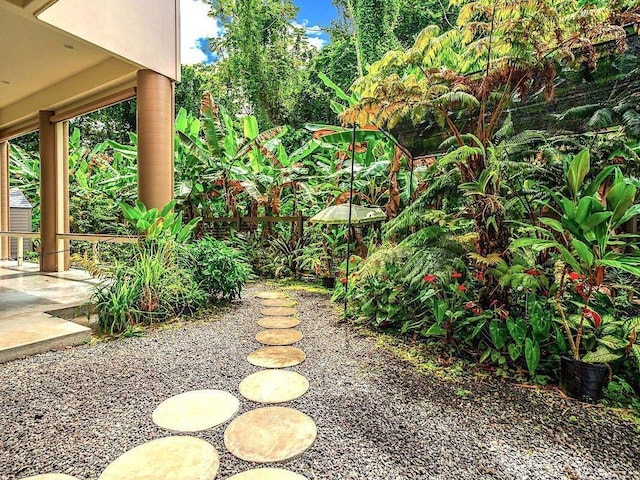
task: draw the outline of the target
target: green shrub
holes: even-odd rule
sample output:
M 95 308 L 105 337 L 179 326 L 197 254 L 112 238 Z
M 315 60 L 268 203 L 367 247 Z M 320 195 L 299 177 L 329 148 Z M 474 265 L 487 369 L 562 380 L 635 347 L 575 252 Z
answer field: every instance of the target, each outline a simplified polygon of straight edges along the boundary
M 190 257 L 184 246 L 169 240 L 154 240 L 143 240 L 137 245 L 136 254 L 129 263 L 118 262 L 112 270 L 107 272 L 106 279 L 94 289 L 93 298 L 98 316 L 98 323 L 101 330 L 113 334 L 123 333 L 138 324 L 150 324 L 163 321 L 182 314 L 190 314 L 204 305 L 207 301 L 207 295 L 199 286 L 193 274 L 195 267 L 177 259 Z
M 222 242 L 209 237 L 204 237 L 189 246 L 189 250 L 196 267 L 193 271 L 194 277 L 202 289 L 212 296 L 219 295 L 223 298 L 228 299 L 239 298 L 243 287 L 250 275 L 251 269 L 239 252 Z

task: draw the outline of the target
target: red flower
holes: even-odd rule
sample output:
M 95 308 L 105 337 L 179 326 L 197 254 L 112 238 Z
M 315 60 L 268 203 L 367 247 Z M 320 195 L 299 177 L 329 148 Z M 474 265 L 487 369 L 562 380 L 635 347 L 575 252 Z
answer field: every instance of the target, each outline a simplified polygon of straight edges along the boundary
M 462 284 L 457 287 L 457 290 L 462 292 L 467 290 L 467 287 L 463 284 Z
M 532 276 L 536 276 L 541 275 L 541 272 L 535 269 L 529 269 L 525 271 L 525 273 Z
M 429 283 L 434 283 L 437 277 L 435 275 L 431 274 L 428 274 L 423 277 L 423 281 Z
M 478 272 L 477 275 L 477 280 L 480 281 L 484 281 L 485 276 L 483 272 Z
M 355 257 L 351 257 L 350 259 L 350 263 L 354 263 L 356 262 L 356 258 Z
M 508 318 L 509 314 L 510 313 L 506 310 L 501 308 L 498 312 L 499 315 L 501 319 L 505 320 Z
M 476 307 L 472 309 L 472 313 L 475 315 L 479 315 L 483 313 L 483 309 L 480 307 Z
M 489 307 L 491 308 L 495 307 L 498 303 L 498 300 L 494 300 L 490 303 Z
M 451 273 L 451 277 L 454 278 L 461 278 L 463 276 L 462 273 L 456 272 L 458 271 L 454 271 Z
M 470 310 L 476 307 L 476 306 L 475 302 L 471 301 L 470 301 L 466 303 L 464 307 L 465 309 Z
M 570 281 L 575 281 L 582 277 L 581 276 L 581 275 L 576 272 L 572 272 L 568 274 Z
M 601 326 L 602 318 L 600 314 L 594 311 L 587 307 L 583 310 L 583 312 L 586 318 L 588 318 L 592 320 L 597 330 Z
M 345 277 L 341 277 L 340 280 L 341 283 L 344 284 L 347 282 L 347 278 Z

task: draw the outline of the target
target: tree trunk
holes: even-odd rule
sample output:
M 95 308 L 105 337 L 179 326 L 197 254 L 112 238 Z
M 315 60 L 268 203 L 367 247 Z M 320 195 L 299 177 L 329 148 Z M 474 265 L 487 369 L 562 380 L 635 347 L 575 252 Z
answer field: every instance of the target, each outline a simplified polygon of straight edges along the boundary
M 476 243 L 476 253 L 484 257 L 494 254 L 499 254 L 508 264 L 510 259 L 508 249 L 510 242 L 510 234 L 508 229 L 505 225 L 505 210 L 492 196 L 477 197 L 473 208 L 473 212 L 477 236 Z M 508 306 L 508 288 L 500 286 L 496 277 L 484 275 L 486 268 L 486 264 L 478 264 L 478 271 L 483 274 L 484 284 L 479 293 L 479 302 L 484 309 L 494 305 L 497 300 L 497 306 Z

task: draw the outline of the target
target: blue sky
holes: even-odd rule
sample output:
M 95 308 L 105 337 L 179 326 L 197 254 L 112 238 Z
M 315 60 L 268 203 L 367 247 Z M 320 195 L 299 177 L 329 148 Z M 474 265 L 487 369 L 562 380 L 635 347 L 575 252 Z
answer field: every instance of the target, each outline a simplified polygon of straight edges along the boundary
M 337 12 L 331 0 L 294 0 L 294 4 L 300 8 L 297 18 L 298 23 L 306 28 L 310 43 L 318 48 L 320 48 L 328 42 L 329 38 L 327 34 L 323 32 L 320 28 L 329 26 L 331 20 L 336 17 Z
M 208 6 L 200 0 L 180 0 L 181 18 L 181 55 L 183 64 L 190 64 L 213 61 L 213 57 L 207 49 L 207 38 L 215 37 L 221 33 L 214 19 L 207 16 Z M 331 20 L 337 16 L 337 12 L 331 0 L 294 0 L 294 4 L 300 8 L 297 21 L 299 25 L 304 27 L 311 45 L 320 48 L 328 42 L 328 35 L 320 30 L 329 25 Z
M 336 17 L 337 13 L 335 8 L 331 0 L 294 0 L 294 4 L 300 8 L 300 11 L 298 17 L 298 21 L 309 20 L 311 23 L 318 24 L 325 26 L 329 25 L 330 21 Z

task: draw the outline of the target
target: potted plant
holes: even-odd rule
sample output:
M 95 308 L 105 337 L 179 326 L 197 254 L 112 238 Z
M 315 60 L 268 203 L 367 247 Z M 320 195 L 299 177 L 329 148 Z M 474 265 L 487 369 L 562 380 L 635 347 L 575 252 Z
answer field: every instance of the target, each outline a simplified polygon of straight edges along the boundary
M 321 232 L 322 240 L 314 243 L 310 247 L 305 253 L 303 263 L 304 267 L 311 269 L 315 272 L 316 276 L 320 278 L 323 286 L 329 288 L 334 288 L 336 277 L 338 273 L 338 260 L 346 246 L 341 246 L 346 232 L 346 228 L 341 226 L 327 226 L 326 232 Z
M 531 247 L 535 250 L 552 249 L 558 253 L 563 266 L 556 276 L 555 294 L 552 300 L 567 340 L 570 356 L 561 356 L 560 386 L 567 394 L 579 398 L 599 399 L 609 371 L 607 363 L 615 359 L 613 355 L 604 355 L 604 351 L 597 348 L 603 339 L 603 333 L 611 330 L 613 320 L 603 323 L 603 311 L 598 306 L 598 300 L 604 296 L 607 290 L 604 284 L 609 269 L 615 269 L 640 278 L 640 259 L 631 240 L 638 237 L 634 235 L 615 233 L 617 229 L 640 212 L 640 205 L 635 205 L 636 188 L 615 165 L 606 167 L 588 184 L 583 183 L 590 171 L 590 156 L 588 150 L 583 150 L 565 163 L 565 179 L 569 196 L 548 191 L 551 200 L 547 206 L 556 214 L 556 218 L 542 217 L 538 220 L 545 228 L 536 228 L 537 237 L 516 239 L 512 244 L 512 248 Z M 631 348 L 640 359 L 634 336 L 630 343 L 637 349 Z

